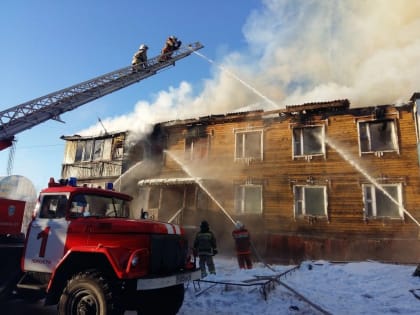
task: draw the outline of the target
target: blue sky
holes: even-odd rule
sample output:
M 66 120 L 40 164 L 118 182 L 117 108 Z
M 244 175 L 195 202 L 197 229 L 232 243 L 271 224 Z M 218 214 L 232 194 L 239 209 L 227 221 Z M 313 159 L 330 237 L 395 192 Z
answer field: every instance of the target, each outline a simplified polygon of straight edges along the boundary
M 355 107 L 405 102 L 416 92 L 420 92 L 420 65 L 418 58 L 420 51 L 420 0 L 383 1 L 379 0 L 316 0 L 176 1 L 142 1 L 138 0 L 102 1 L 5 0 L 0 2 L 0 70 L 0 111 L 39 97 L 129 65 L 133 54 L 142 42 L 148 44 L 150 57 L 158 55 L 167 36 L 175 35 L 186 44 L 199 40 L 205 47 L 199 51 L 204 57 L 194 54 L 178 62 L 175 67 L 62 115 L 63 123 L 51 120 L 16 135 L 17 143 L 12 174 L 28 177 L 38 190 L 44 187 L 51 176 L 57 179 L 60 175 L 65 143 L 59 136 L 100 132 L 98 121 L 99 116 L 108 131 L 118 131 L 129 127 L 141 132 L 147 124 L 181 118 L 191 118 L 212 114 L 224 114 L 252 104 L 254 108 L 268 108 L 348 98 Z M 9 150 L 0 151 L 0 176 L 6 175 Z
M 0 58 L 0 111 L 130 64 L 132 55 L 143 41 L 149 45 L 149 56 L 158 55 L 167 36 L 174 34 L 185 43 L 200 41 L 205 47 L 201 51 L 213 59 L 233 49 L 241 49 L 246 46 L 242 33 L 242 27 L 251 10 L 260 8 L 261 3 L 255 0 L 243 1 L 240 6 L 234 1 L 203 2 L 199 1 L 136 1 L 132 0 L 112 1 L 54 1 L 50 0 L 32 1 L 7 0 L 0 3 L 0 39 L 1 43 Z M 183 80 L 189 81 L 199 89 L 203 79 L 210 77 L 211 65 L 200 57 L 193 55 L 179 62 L 176 66 L 155 76 L 83 106 L 61 116 L 65 124 L 54 121 L 48 121 L 17 135 L 17 143 L 14 161 L 13 174 L 27 176 L 39 189 L 45 186 L 50 175 L 59 178 L 64 149 L 64 141 L 60 139 L 60 135 L 70 135 L 97 123 L 98 118 L 114 117 L 130 112 L 138 100 L 150 100 L 160 91 L 179 84 Z M 0 151 L 0 175 L 6 175 L 9 150 Z

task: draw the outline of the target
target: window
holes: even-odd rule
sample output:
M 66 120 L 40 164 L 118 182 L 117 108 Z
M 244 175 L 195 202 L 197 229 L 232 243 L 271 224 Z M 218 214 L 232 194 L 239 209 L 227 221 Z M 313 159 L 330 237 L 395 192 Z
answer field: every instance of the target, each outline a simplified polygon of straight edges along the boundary
M 102 159 L 103 155 L 104 140 L 97 140 L 94 142 L 93 159 L 94 160 L 98 160 Z
M 76 151 L 75 158 L 75 162 L 88 162 L 92 160 L 100 160 L 104 158 L 104 145 L 105 141 L 102 139 L 98 140 L 90 140 L 78 141 Z
M 125 218 L 129 216 L 129 201 L 128 201 L 111 196 L 98 195 L 86 194 L 78 194 L 73 197 L 71 201 L 71 205 L 70 215 L 73 217 L 85 216 L 106 217 L 123 217 Z
M 90 161 L 92 157 L 93 141 L 94 140 L 90 140 L 86 141 L 78 141 L 77 146 L 75 158 L 75 162 L 86 161 Z
M 77 144 L 76 152 L 75 157 L 75 162 L 79 162 L 83 159 L 82 158 L 84 151 L 84 142 L 78 141 Z
M 305 127 L 299 127 L 293 128 L 293 157 L 300 157 L 318 155 L 324 155 L 325 151 L 325 146 L 323 141 L 322 141 L 324 133 L 324 126 L 307 126 Z
M 263 135 L 262 131 L 248 131 L 244 132 L 235 132 L 235 159 L 258 159 L 262 160 L 263 156 L 262 155 L 262 139 L 263 141 L 262 135 Z
M 387 152 L 398 151 L 398 145 L 396 129 L 396 124 L 395 120 L 383 120 L 379 121 L 358 122 L 359 140 L 359 144 L 361 153 Z
M 312 186 L 304 185 L 300 186 L 296 185 L 293 189 L 294 195 L 294 209 L 295 217 L 304 216 L 317 216 L 315 217 L 327 216 L 327 201 L 326 186 Z
M 363 195 L 365 214 L 366 217 L 381 217 L 402 218 L 403 216 L 402 205 L 402 193 L 401 184 L 389 184 L 381 185 L 379 189 L 373 185 L 365 184 L 363 187 Z
M 93 145 L 94 141 L 93 140 L 89 140 L 85 142 L 84 150 L 83 155 L 82 161 L 90 161 L 92 157 L 92 153 Z
M 235 211 L 239 214 L 262 214 L 262 185 L 254 185 L 248 184 L 246 185 L 237 185 L 235 188 Z
M 42 200 L 41 210 L 40 213 L 40 218 L 49 218 L 47 219 L 56 218 L 61 218 L 65 217 L 66 213 L 67 203 L 67 197 L 64 195 L 45 195 Z
M 122 135 L 115 137 L 113 140 L 112 147 L 111 151 L 112 159 L 119 159 L 123 157 L 124 149 L 124 139 L 125 141 L 124 135 Z
M 188 160 L 200 160 L 206 158 L 208 154 L 209 141 L 207 136 L 205 137 L 194 137 L 186 138 L 185 141 L 185 158 Z

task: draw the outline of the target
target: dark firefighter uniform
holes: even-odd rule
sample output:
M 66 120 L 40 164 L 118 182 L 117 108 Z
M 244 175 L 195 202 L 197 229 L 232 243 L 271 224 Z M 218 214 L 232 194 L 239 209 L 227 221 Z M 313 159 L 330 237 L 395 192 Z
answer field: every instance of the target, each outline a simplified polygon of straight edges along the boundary
M 200 227 L 200 231 L 196 235 L 194 243 L 194 249 L 195 253 L 199 256 L 199 264 L 201 271 L 202 277 L 207 277 L 206 265 L 210 274 L 215 274 L 215 267 L 213 259 L 213 256 L 217 254 L 217 250 L 216 241 L 214 234 L 210 231 L 208 221 L 202 221 Z

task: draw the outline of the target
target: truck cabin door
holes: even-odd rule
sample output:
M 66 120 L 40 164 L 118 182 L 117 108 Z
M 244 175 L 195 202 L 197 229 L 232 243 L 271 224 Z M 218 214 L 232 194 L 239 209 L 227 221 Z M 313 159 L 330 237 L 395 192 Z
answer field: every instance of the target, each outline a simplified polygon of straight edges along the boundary
M 50 195 L 46 194 L 41 196 L 40 205 L 35 218 L 31 223 L 28 233 L 27 243 L 25 248 L 24 265 L 24 270 L 29 271 L 34 271 L 51 273 L 57 265 L 61 258 L 63 257 L 69 223 L 66 219 L 67 199 L 67 195 Z

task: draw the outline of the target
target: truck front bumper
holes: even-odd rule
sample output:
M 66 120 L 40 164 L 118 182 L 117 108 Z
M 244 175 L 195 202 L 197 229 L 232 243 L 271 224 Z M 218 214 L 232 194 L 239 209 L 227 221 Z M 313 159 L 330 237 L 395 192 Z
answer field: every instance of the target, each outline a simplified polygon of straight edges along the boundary
M 137 280 L 137 290 L 149 290 L 162 288 L 177 285 L 182 284 L 189 281 L 197 280 L 201 278 L 201 270 L 195 270 L 197 271 L 179 273 L 174 275 L 163 277 L 146 278 L 142 278 Z

